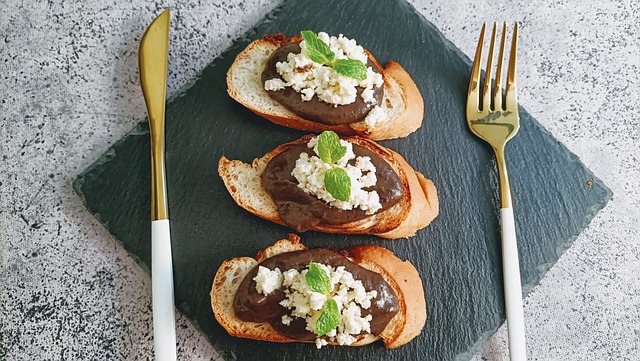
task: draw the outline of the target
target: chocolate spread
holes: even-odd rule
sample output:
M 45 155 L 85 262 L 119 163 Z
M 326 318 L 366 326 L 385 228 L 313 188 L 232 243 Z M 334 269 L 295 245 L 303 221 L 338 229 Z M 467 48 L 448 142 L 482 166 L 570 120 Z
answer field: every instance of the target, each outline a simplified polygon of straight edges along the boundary
M 307 153 L 311 156 L 316 154 L 305 144 L 293 146 L 274 157 L 266 167 L 261 177 L 262 185 L 275 202 L 280 216 L 285 223 L 298 232 L 304 232 L 321 223 L 326 224 L 344 224 L 363 219 L 370 216 L 360 209 L 344 210 L 333 207 L 313 195 L 305 193 L 302 189 L 298 187 L 298 182 L 291 174 L 296 162 L 302 152 Z M 402 183 L 399 177 L 390 165 L 379 156 L 363 147 L 353 144 L 353 150 L 356 156 L 368 156 L 376 169 L 377 182 L 375 186 L 364 190 L 378 192 L 382 208 L 378 212 L 384 211 L 399 202 L 402 197 L 403 191 Z
M 272 270 L 278 268 L 283 272 L 293 268 L 301 272 L 312 262 L 321 263 L 335 267 L 342 266 L 353 275 L 354 279 L 362 281 L 365 290 L 369 291 L 373 290 L 377 291 L 377 296 L 372 300 L 370 309 L 362 309 L 362 317 L 371 314 L 372 318 L 370 322 L 371 334 L 378 336 L 399 310 L 399 302 L 395 293 L 380 274 L 368 270 L 352 262 L 342 254 L 324 248 L 310 250 L 290 252 L 274 256 L 263 261 L 260 265 Z M 279 289 L 267 295 L 256 292 L 256 283 L 253 279 L 257 276 L 258 268 L 257 264 L 243 279 L 235 296 L 233 305 L 237 318 L 247 322 L 269 322 L 277 331 L 286 336 L 300 341 L 311 341 L 315 339 L 315 334 L 306 329 L 306 320 L 296 317 L 288 326 L 281 323 L 282 315 L 289 314 L 289 310 L 279 304 L 285 297 L 283 289 Z M 345 253 L 349 254 L 348 248 Z
M 303 101 L 300 94 L 290 87 L 275 91 L 267 91 L 269 96 L 294 113 L 308 120 L 330 125 L 348 124 L 364 120 L 371 109 L 376 105 L 380 105 L 383 95 L 383 86 L 373 88 L 375 104 L 368 104 L 363 101 L 360 95 L 364 88 L 357 87 L 357 96 L 355 102 L 348 104 L 338 106 L 321 101 L 316 95 L 310 101 Z M 275 51 L 269 59 L 262 74 L 262 85 L 266 81 L 275 78 L 283 79 L 278 73 L 275 65 L 279 62 L 286 62 L 288 53 L 297 54 L 301 52 L 299 42 L 292 42 L 283 45 Z M 378 70 L 374 63 L 369 59 L 366 66 L 372 68 L 374 72 L 378 73 Z

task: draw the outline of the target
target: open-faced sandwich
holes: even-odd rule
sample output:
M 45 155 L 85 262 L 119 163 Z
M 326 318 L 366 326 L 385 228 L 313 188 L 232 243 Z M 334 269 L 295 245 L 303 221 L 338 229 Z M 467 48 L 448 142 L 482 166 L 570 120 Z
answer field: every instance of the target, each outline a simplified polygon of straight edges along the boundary
M 427 226 L 439 213 L 437 192 L 433 182 L 414 170 L 398 153 L 383 147 L 368 139 L 357 137 L 348 137 L 341 139 L 330 130 L 317 135 L 309 135 L 292 142 L 284 144 L 249 164 L 223 157 L 219 160 L 218 171 L 227 189 L 237 204 L 254 214 L 268 220 L 290 227 L 299 232 L 311 230 L 333 233 L 360 234 L 372 234 L 385 238 L 401 238 L 413 236 L 416 231 Z
M 353 247 L 338 251 L 324 248 L 308 250 L 294 234 L 287 240 L 281 240 L 257 254 L 256 258 L 244 257 L 235 258 L 224 262 L 217 271 L 210 294 L 212 307 L 216 320 L 233 336 L 275 342 L 315 342 L 318 348 L 326 344 L 360 346 L 371 343 L 381 338 L 387 348 L 394 348 L 407 343 L 420 333 L 426 321 L 426 306 L 423 288 L 418 272 L 410 262 L 401 260 L 387 249 L 370 245 Z
M 300 36 L 288 38 L 281 34 L 267 36 L 252 43 L 238 55 L 227 74 L 228 93 L 237 101 L 259 115 L 283 126 L 319 133 L 326 130 L 331 130 L 341 135 L 357 135 L 375 140 L 399 138 L 409 135 L 420 127 L 423 119 L 424 103 L 420 92 L 408 73 L 397 62 L 389 61 L 384 69 L 369 52 L 353 40 L 340 35 L 336 37 L 322 32 L 302 31 Z

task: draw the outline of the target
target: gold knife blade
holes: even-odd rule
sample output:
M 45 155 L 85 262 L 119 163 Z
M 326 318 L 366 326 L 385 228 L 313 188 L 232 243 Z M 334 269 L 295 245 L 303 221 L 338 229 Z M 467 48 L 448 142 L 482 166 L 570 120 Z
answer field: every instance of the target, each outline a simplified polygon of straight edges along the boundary
M 166 82 L 167 74 L 170 11 L 167 9 L 154 20 L 145 33 L 142 39 L 139 51 L 139 64 L 141 84 L 148 112 L 151 136 L 152 168 L 152 191 L 151 196 L 152 220 L 168 219 L 168 211 L 166 187 L 164 149 L 165 137 L 164 131 L 165 123 Z

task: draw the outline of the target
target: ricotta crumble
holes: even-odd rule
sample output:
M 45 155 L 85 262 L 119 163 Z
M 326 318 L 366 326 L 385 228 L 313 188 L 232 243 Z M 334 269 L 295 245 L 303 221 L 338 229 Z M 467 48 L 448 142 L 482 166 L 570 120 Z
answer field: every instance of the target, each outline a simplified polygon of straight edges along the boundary
M 323 162 L 318 156 L 318 136 L 308 141 L 308 147 L 313 149 L 315 155 L 310 156 L 306 153 L 301 153 L 291 174 L 298 182 L 298 186 L 306 193 L 313 195 L 334 207 L 344 210 L 360 209 L 369 215 L 373 214 L 382 207 L 377 191 L 367 191 L 363 188 L 373 187 L 377 184 L 376 169 L 369 156 L 355 156 L 352 144 L 344 140 L 340 140 L 341 145 L 347 147 L 346 154 L 333 165 Z M 348 201 L 342 201 L 335 198 L 328 192 L 324 184 L 324 177 L 326 172 L 333 167 L 343 168 L 351 180 L 351 193 Z M 355 164 L 348 163 L 355 158 Z
M 291 311 L 291 315 L 282 315 L 281 322 L 285 325 L 289 325 L 294 318 L 305 318 L 307 331 L 316 332 L 316 322 L 321 313 L 325 302 L 329 297 L 337 303 L 340 314 L 340 321 L 337 327 L 328 332 L 325 336 L 316 339 L 316 346 L 319 348 L 327 344 L 327 339 L 342 345 L 349 345 L 358 340 L 354 336 L 364 332 L 371 332 L 370 327 L 371 315 L 362 316 L 362 310 L 370 309 L 373 299 L 377 297 L 377 291 L 373 290 L 367 292 L 360 280 L 355 280 L 352 274 L 345 270 L 344 266 L 333 267 L 329 265 L 318 264 L 329 276 L 332 291 L 327 295 L 312 291 L 306 280 L 307 269 L 300 271 L 293 269 L 282 272 L 277 268 L 271 270 L 260 265 L 258 274 L 254 279 L 256 283 L 256 290 L 261 293 L 267 294 L 278 288 L 284 288 L 285 299 L 279 304 Z

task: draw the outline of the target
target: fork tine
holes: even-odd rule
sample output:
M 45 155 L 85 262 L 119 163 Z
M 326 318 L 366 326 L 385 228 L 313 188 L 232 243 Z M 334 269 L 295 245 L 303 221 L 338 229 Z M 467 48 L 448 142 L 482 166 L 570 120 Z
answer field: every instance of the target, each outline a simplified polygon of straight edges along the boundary
M 485 71 L 485 78 L 483 96 L 483 111 L 491 111 L 491 81 L 492 77 L 491 75 L 493 63 L 494 46 L 496 37 L 497 25 L 494 21 L 492 34 L 489 51 L 487 59 L 487 65 Z
M 504 21 L 502 30 L 501 43 L 499 53 L 499 57 L 497 65 L 495 84 L 494 91 L 494 109 L 498 111 L 502 109 L 502 101 L 503 97 L 501 83 L 502 85 L 502 70 L 503 66 L 504 54 L 506 39 L 507 25 Z
M 518 32 L 518 23 L 516 22 L 514 27 L 513 36 L 510 53 L 509 66 L 507 74 L 506 95 L 506 100 L 505 109 L 513 109 L 517 107 L 516 92 L 516 70 L 517 54 Z
M 479 97 L 480 73 L 480 65 L 482 57 L 482 53 L 486 23 L 484 23 L 482 27 L 475 54 L 474 61 L 472 68 L 471 76 L 468 93 L 467 102 L 467 108 L 470 109 L 473 107 L 473 109 L 479 110 L 478 106 L 480 101 Z

